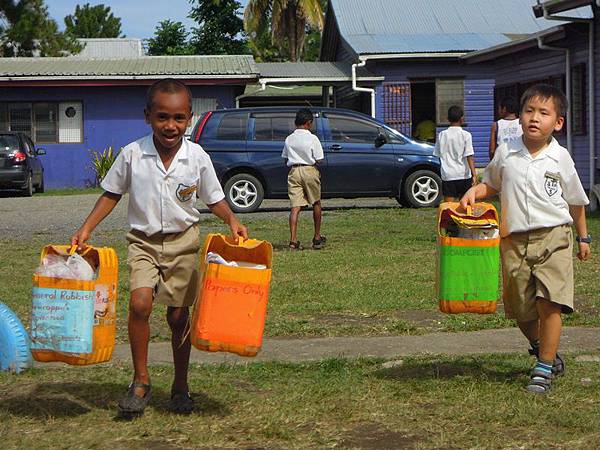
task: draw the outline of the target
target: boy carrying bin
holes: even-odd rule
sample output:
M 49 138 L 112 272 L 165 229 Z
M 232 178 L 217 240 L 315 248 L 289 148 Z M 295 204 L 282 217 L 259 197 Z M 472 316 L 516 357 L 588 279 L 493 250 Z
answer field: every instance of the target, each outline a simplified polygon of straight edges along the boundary
M 172 344 L 175 373 L 171 391 L 170 409 L 176 413 L 190 413 L 194 406 L 189 390 L 187 379 L 190 350 L 189 336 L 185 333 L 188 320 L 188 309 L 196 300 L 198 283 L 199 223 L 200 215 L 195 205 L 196 198 L 200 198 L 214 214 L 228 224 L 233 235 L 247 238 L 247 230 L 238 220 L 229 208 L 209 157 L 200 146 L 185 139 L 184 135 L 192 117 L 191 103 L 192 97 L 189 88 L 181 82 L 173 79 L 163 79 L 153 84 L 148 90 L 145 117 L 153 133 L 124 147 L 101 184 L 104 192 L 83 224 L 71 238 L 72 245 L 83 247 L 96 227 L 113 209 L 125 193 L 129 193 L 128 219 L 131 230 L 127 235 L 130 294 L 128 329 L 134 369 L 134 376 L 126 395 L 118 404 L 120 414 L 126 417 L 141 415 L 150 400 L 151 387 L 147 364 L 149 333 L 149 318 L 154 300 L 167 306 L 167 320 L 172 332 Z
M 440 157 L 441 165 L 442 191 L 445 202 L 456 201 L 462 197 L 471 186 L 475 185 L 477 181 L 474 162 L 474 151 L 472 143 L 472 137 L 470 133 L 462 128 L 464 121 L 464 113 L 461 107 L 457 106 L 451 106 L 448 111 L 448 119 L 451 125 L 439 134 L 434 151 L 434 156 Z
M 582 261 L 589 259 L 591 238 L 588 234 L 584 207 L 589 203 L 569 152 L 552 137 L 552 133 L 562 128 L 567 109 L 567 99 L 561 91 L 551 85 L 539 84 L 528 89 L 522 96 L 521 109 L 522 137 L 503 144 L 497 148 L 493 159 L 486 169 L 482 183 L 470 189 L 461 200 L 461 208 L 474 204 L 476 200 L 492 196 L 501 192 L 500 247 L 503 271 L 503 299 L 506 317 L 516 319 L 519 327 L 531 344 L 530 354 L 537 356 L 537 362 L 532 371 L 527 390 L 536 393 L 547 393 L 555 376 L 565 373 L 564 362 L 558 353 L 562 322 L 561 313 L 573 313 L 573 290 L 572 233 L 570 225 L 575 224 L 579 249 L 577 256 Z

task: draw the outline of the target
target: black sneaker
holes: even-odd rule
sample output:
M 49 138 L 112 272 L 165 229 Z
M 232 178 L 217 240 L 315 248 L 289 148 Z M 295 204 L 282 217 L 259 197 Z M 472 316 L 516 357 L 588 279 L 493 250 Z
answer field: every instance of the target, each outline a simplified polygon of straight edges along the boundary
M 312 242 L 312 248 L 316 250 L 320 250 L 320 249 L 324 248 L 326 240 L 325 240 L 323 236 L 321 236 L 320 239 L 313 239 Z

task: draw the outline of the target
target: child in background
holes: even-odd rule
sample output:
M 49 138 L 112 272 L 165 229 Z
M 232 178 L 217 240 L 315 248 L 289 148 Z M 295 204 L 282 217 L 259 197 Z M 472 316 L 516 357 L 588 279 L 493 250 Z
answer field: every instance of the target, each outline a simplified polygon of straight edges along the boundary
M 83 247 L 96 227 L 113 209 L 125 193 L 129 193 L 128 219 L 131 230 L 127 235 L 130 294 L 128 327 L 134 370 L 134 376 L 126 395 L 119 403 L 119 412 L 123 417 L 141 416 L 150 400 L 151 387 L 147 364 L 148 346 L 150 334 L 149 320 L 154 300 L 167 306 L 167 320 L 172 332 L 172 346 L 175 372 L 169 407 L 173 412 L 184 414 L 192 412 L 194 404 L 189 392 L 187 377 L 190 351 L 189 335 L 185 333 L 189 314 L 188 309 L 196 299 L 198 282 L 199 224 L 200 215 L 195 200 L 199 197 L 214 214 L 229 225 L 232 235 L 247 238 L 247 230 L 238 220 L 229 208 L 209 157 L 200 146 L 185 139 L 184 135 L 192 117 L 190 89 L 181 82 L 173 79 L 163 79 L 153 84 L 148 91 L 145 118 L 152 129 L 152 133 L 124 147 L 100 185 L 105 189 L 87 219 L 71 238 L 72 245 Z
M 506 317 L 516 320 L 520 329 L 530 342 L 530 353 L 538 358 L 527 387 L 528 391 L 536 393 L 548 392 L 555 377 L 564 373 L 565 363 L 557 352 L 559 344 L 562 324 L 561 313 L 573 313 L 573 268 L 571 223 L 575 224 L 579 249 L 577 256 L 582 261 L 589 259 L 591 238 L 588 234 L 584 207 L 589 203 L 570 155 L 551 135 L 562 128 L 568 107 L 565 95 L 552 85 L 539 84 L 531 87 L 523 95 L 521 102 L 522 137 L 502 144 L 497 148 L 495 157 L 486 168 L 482 183 L 470 189 L 461 200 L 461 208 L 501 192 L 500 248 L 503 272 L 503 299 Z
M 435 146 L 434 155 L 440 157 L 441 165 L 442 191 L 445 202 L 458 201 L 467 191 L 472 186 L 477 182 L 473 155 L 474 151 L 472 144 L 472 137 L 470 133 L 462 128 L 464 121 L 464 114 L 462 108 L 458 106 L 451 106 L 448 111 L 448 119 L 451 125 L 445 130 L 440 132 Z
M 505 97 L 500 102 L 498 112 L 500 119 L 492 124 L 490 136 L 489 151 L 490 161 L 493 157 L 496 149 L 501 144 L 520 137 L 523 133 L 521 125 L 519 120 L 518 113 L 519 108 L 516 100 L 511 97 Z

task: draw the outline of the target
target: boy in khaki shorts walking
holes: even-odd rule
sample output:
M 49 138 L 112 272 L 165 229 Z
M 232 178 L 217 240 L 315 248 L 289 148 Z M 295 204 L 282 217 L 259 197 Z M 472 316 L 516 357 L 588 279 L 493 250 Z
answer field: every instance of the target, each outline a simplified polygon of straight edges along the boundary
M 71 238 L 72 245 L 83 247 L 95 228 L 113 209 L 125 193 L 129 193 L 128 219 L 131 230 L 127 235 L 130 288 L 128 327 L 134 370 L 134 376 L 126 395 L 119 403 L 119 413 L 125 417 L 140 416 L 150 400 L 151 387 L 147 364 L 149 333 L 149 318 L 154 300 L 167 306 L 167 320 L 172 332 L 172 346 L 175 372 L 171 392 L 170 409 L 176 413 L 190 413 L 194 406 L 189 390 L 187 378 L 191 342 L 185 332 L 189 314 L 188 309 L 196 300 L 198 283 L 199 223 L 200 216 L 194 201 L 199 197 L 212 212 L 228 224 L 233 235 L 247 237 L 247 230 L 237 219 L 224 200 L 224 195 L 209 157 L 200 146 L 185 139 L 184 133 L 192 118 L 190 90 L 182 82 L 172 79 L 163 79 L 152 85 L 148 91 L 145 112 L 146 122 L 152 127 L 152 133 L 124 147 L 100 185 L 105 189 L 87 219 Z
M 302 248 L 297 237 L 297 226 L 299 213 L 302 206 L 313 205 L 314 234 L 311 246 L 315 249 L 320 249 L 324 247 L 326 239 L 320 233 L 322 216 L 321 199 L 321 188 L 320 173 L 316 166 L 324 157 L 322 146 L 317 136 L 313 135 L 310 130 L 313 123 L 313 115 L 309 109 L 302 109 L 296 113 L 295 122 L 296 130 L 286 138 L 282 155 L 287 165 L 290 169 L 288 175 L 288 193 L 291 204 L 291 210 L 289 219 L 290 231 L 290 238 L 289 247 L 293 250 L 301 250 Z
M 589 203 L 578 176 L 572 159 L 567 150 L 552 137 L 552 133 L 562 128 L 567 109 L 567 99 L 561 91 L 550 85 L 539 84 L 531 87 L 523 95 L 521 101 L 521 120 L 524 136 L 501 145 L 497 148 L 493 159 L 486 169 L 482 183 L 471 188 L 461 200 L 461 206 L 473 205 L 477 199 L 485 198 L 502 192 L 500 233 L 503 274 L 503 298 L 506 316 L 517 320 L 518 326 L 531 344 L 530 354 L 537 356 L 537 363 L 532 371 L 527 390 L 536 393 L 547 393 L 555 376 L 564 374 L 564 362 L 558 353 L 562 322 L 561 313 L 573 313 L 573 284 L 572 239 L 571 223 L 575 225 L 579 250 L 576 256 L 584 262 L 591 254 L 584 207 Z

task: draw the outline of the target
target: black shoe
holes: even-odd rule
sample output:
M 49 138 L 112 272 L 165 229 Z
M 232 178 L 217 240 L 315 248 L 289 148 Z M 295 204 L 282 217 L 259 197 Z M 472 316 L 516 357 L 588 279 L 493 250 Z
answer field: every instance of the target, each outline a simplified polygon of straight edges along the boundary
M 193 400 L 188 392 L 173 392 L 168 406 L 169 411 L 176 414 L 186 415 L 192 413 L 195 405 Z
M 145 409 L 150 401 L 151 395 L 151 385 L 137 382 L 134 381 L 130 384 L 126 395 L 118 404 L 119 414 L 121 417 L 129 419 L 143 415 Z M 145 391 L 142 397 L 136 395 L 135 392 L 136 388 L 141 388 Z
M 325 244 L 325 239 L 324 241 L 323 236 L 321 236 L 320 239 L 313 239 L 312 242 L 312 248 L 316 250 L 320 250 L 320 249 L 324 248 Z

